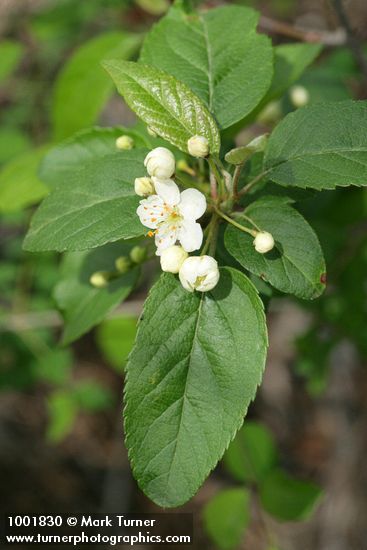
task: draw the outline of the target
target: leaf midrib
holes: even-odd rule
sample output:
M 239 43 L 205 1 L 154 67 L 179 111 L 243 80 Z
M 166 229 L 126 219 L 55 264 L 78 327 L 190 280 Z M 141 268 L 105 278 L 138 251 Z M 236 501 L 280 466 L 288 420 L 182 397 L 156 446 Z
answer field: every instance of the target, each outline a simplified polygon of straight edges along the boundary
M 185 400 L 191 364 L 192 355 L 194 344 L 197 338 L 200 317 L 204 300 L 204 293 L 201 293 L 199 306 L 198 308 L 195 326 L 194 334 L 192 339 L 192 343 L 189 358 L 189 363 L 187 368 L 187 372 L 183 394 L 179 426 L 178 426 L 172 458 L 170 462 L 170 470 L 169 468 L 166 484 L 167 491 L 169 487 L 173 469 L 173 465 L 175 461 L 178 443 L 179 438 L 182 425 L 183 414 L 185 405 Z

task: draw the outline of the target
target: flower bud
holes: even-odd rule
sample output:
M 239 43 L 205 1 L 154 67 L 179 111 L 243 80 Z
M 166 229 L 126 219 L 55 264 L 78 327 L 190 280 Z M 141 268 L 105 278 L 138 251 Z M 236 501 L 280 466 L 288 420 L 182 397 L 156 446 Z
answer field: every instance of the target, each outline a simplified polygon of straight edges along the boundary
M 272 101 L 268 104 L 267 104 L 257 117 L 257 121 L 262 124 L 266 125 L 275 123 L 281 118 L 282 114 L 281 105 L 279 101 Z
M 175 158 L 171 151 L 166 148 L 162 147 L 157 147 L 150 152 L 146 157 L 144 163 L 150 176 L 154 176 L 161 179 L 169 179 L 174 174 L 175 170 Z
M 290 88 L 290 97 L 291 101 L 295 107 L 302 107 L 308 104 L 310 99 L 310 96 L 308 91 L 304 86 L 298 85 L 296 85 Z
M 139 264 L 143 262 L 145 259 L 147 255 L 147 250 L 145 247 L 137 246 L 136 246 L 131 249 L 130 254 L 130 258 L 135 264 Z
M 203 158 L 208 156 L 209 152 L 209 143 L 207 139 L 203 136 L 195 135 L 188 140 L 187 145 L 189 154 L 195 157 L 199 158 Z
M 144 197 L 154 194 L 155 190 L 152 180 L 148 177 L 144 177 L 140 177 L 135 179 L 134 188 L 137 195 Z
M 110 273 L 106 271 L 99 271 L 94 273 L 93 273 L 90 278 L 90 284 L 95 287 L 98 288 L 103 288 L 107 286 L 109 281 Z
M 253 243 L 256 251 L 262 254 L 266 253 L 273 249 L 273 248 L 275 244 L 274 239 L 271 233 L 265 231 L 261 231 L 257 233 Z
M 205 255 L 203 256 L 193 256 L 186 259 L 181 266 L 179 273 L 179 278 L 183 287 L 190 292 L 198 291 L 205 292 L 214 288 L 217 284 L 220 276 L 217 262 L 213 257 Z
M 131 267 L 131 262 L 129 258 L 125 256 L 120 256 L 122 257 L 118 257 L 115 261 L 115 266 L 117 271 L 121 274 L 127 273 Z
M 126 135 L 122 135 L 116 139 L 116 145 L 117 149 L 124 150 L 131 150 L 134 146 L 134 141 L 130 136 Z
M 182 265 L 184 261 L 188 258 L 188 254 L 181 246 L 173 245 L 162 251 L 160 258 L 161 267 L 163 271 L 173 273 L 175 274 L 179 272 Z

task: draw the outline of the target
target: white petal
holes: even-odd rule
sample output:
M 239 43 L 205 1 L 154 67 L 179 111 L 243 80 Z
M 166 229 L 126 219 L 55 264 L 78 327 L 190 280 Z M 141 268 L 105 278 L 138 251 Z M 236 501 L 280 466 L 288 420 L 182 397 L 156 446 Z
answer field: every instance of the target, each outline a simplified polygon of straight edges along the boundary
M 200 224 L 195 222 L 186 220 L 181 223 L 180 228 L 178 235 L 178 239 L 186 252 L 191 252 L 200 248 L 202 243 L 203 237 L 203 232 Z
M 213 271 L 216 272 L 218 268 L 218 265 L 216 260 L 212 257 L 208 255 L 205 255 L 200 257 L 200 264 L 198 264 L 198 269 L 197 273 L 200 277 L 204 276 Z
M 158 229 L 155 238 L 155 243 L 157 247 L 156 255 L 159 256 L 161 255 L 162 251 L 175 244 L 177 240 L 177 235 L 178 233 L 177 228 L 173 229 L 171 224 L 162 224 Z
M 181 198 L 179 206 L 180 213 L 186 218 L 193 220 L 200 218 L 205 212 L 206 208 L 206 200 L 205 195 L 196 189 L 191 188 L 184 190 L 181 194 Z
M 193 293 L 195 289 L 195 284 L 197 277 L 197 267 L 198 257 L 193 257 L 193 256 L 186 259 L 183 263 L 180 269 L 179 274 L 179 278 L 182 285 L 185 289 Z
M 177 185 L 174 181 L 170 179 L 164 180 L 154 177 L 152 178 L 156 192 L 162 199 L 165 203 L 171 206 L 174 206 L 178 204 L 180 200 L 180 193 L 179 189 Z
M 158 224 L 164 220 L 166 216 L 166 213 L 164 209 L 164 204 L 162 199 L 156 195 L 152 195 L 147 199 L 142 200 L 136 212 L 140 219 L 141 223 L 147 227 L 152 229 L 156 229 Z

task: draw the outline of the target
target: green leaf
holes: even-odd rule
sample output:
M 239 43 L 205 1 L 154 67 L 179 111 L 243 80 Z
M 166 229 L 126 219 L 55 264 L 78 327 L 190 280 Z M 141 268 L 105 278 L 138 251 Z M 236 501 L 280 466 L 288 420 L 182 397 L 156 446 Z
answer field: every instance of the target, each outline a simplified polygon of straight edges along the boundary
M 10 127 L 5 127 L 0 129 L 0 163 L 6 162 L 30 149 L 31 143 L 29 138 L 26 133 L 16 128 Z
M 337 186 L 347 186 L 351 185 L 362 186 L 367 185 L 367 134 L 365 130 L 367 122 L 367 102 L 357 101 L 344 101 L 340 102 L 317 104 L 300 109 L 288 115 L 277 127 L 270 136 L 265 154 L 264 163 L 270 179 L 279 184 L 287 186 L 308 187 L 319 190 L 324 189 L 333 189 Z
M 97 342 L 99 347 L 107 361 L 117 370 L 121 371 L 125 364 L 129 354 L 133 346 L 136 335 L 137 320 L 135 318 L 125 317 L 119 317 L 111 319 L 107 319 L 98 327 L 97 336 Z
M 36 378 L 54 385 L 60 385 L 66 383 L 70 375 L 73 362 L 73 357 L 71 351 L 68 349 L 53 349 L 47 353 L 43 354 L 41 358 L 34 364 L 34 372 Z
M 109 32 L 96 37 L 81 46 L 66 63 L 57 78 L 54 90 L 52 109 L 52 118 L 54 129 L 54 140 L 60 140 L 72 135 L 77 130 L 93 125 L 113 90 L 113 86 L 100 65 L 101 61 L 107 56 L 114 56 L 127 59 L 136 51 L 140 40 L 137 36 L 120 32 Z
M 23 54 L 24 49 L 21 43 L 11 40 L 2 40 L 0 43 L 0 81 L 5 80 L 16 68 Z
M 228 163 L 236 165 L 242 165 L 251 157 L 256 153 L 263 152 L 265 148 L 267 141 L 267 134 L 264 134 L 255 138 L 246 145 L 235 148 L 231 150 L 225 155 L 225 159 Z
M 277 456 L 276 450 L 271 433 L 262 424 L 252 421 L 246 421 L 244 425 L 230 445 L 224 456 L 224 463 L 229 472 L 233 475 L 236 480 L 243 482 L 259 482 L 269 471 L 275 463 Z
M 190 293 L 184 290 L 177 279 L 172 275 L 164 274 L 153 288 L 146 303 L 138 331 L 137 340 L 127 366 L 127 382 L 125 386 L 125 422 L 126 440 L 134 474 L 142 490 L 158 505 L 168 507 L 178 506 L 190 499 L 219 460 L 242 423 L 243 418 L 261 380 L 264 367 L 267 344 L 266 327 L 263 306 L 253 285 L 246 277 L 235 269 L 223 268 L 218 286 L 208 293 Z
M 69 390 L 57 390 L 48 397 L 47 404 L 49 418 L 46 436 L 49 441 L 55 443 L 59 442 L 69 434 L 73 427 L 78 411 L 78 407 L 74 397 Z
M 114 398 L 113 394 L 109 388 L 101 386 L 100 382 L 96 382 L 92 380 L 88 380 L 79 383 L 78 385 L 73 388 L 72 394 L 79 408 L 87 411 L 94 412 L 107 409 L 112 406 L 114 402 Z
M 300 520 L 304 520 L 310 517 L 315 507 L 319 502 L 322 495 L 322 489 L 317 485 L 313 483 L 300 480 L 290 477 L 284 472 L 278 470 L 270 473 L 265 479 L 260 488 L 260 497 L 262 505 L 267 512 L 277 518 L 284 521 Z
M 0 212 L 10 212 L 22 209 L 38 202 L 48 193 L 48 189 L 39 179 L 37 175 L 38 167 L 40 162 L 47 148 L 43 147 L 23 154 L 14 158 L 4 165 L 0 172 Z
M 229 252 L 243 267 L 261 278 L 282 292 L 289 293 L 304 299 L 313 299 L 320 295 L 325 287 L 325 273 L 326 269 L 322 251 L 316 235 L 304 218 L 293 208 L 281 199 L 274 197 L 253 202 L 244 212 L 261 230 L 270 232 L 273 236 L 275 241 L 275 248 L 266 254 L 257 253 L 253 245 L 253 237 L 230 224 L 226 230 L 225 237 L 225 243 Z M 253 229 L 252 225 L 245 219 L 238 217 L 238 223 Z
M 121 255 L 128 255 L 132 245 L 125 243 L 113 243 L 89 252 L 68 254 L 64 260 L 61 281 L 55 286 L 54 297 L 64 316 L 65 322 L 65 327 L 62 339 L 62 344 L 68 344 L 81 336 L 97 324 L 113 309 L 127 297 L 135 285 L 139 274 L 139 269 L 135 268 L 109 283 L 107 287 L 98 289 L 92 286 L 89 281 L 91 275 L 97 271 L 108 271 L 114 269 L 114 260 Z
M 32 219 L 30 229 L 24 241 L 24 249 L 31 251 L 58 250 L 56 251 L 89 249 L 120 239 L 126 239 L 144 234 L 144 228 L 135 212 L 140 200 L 134 193 L 134 179 L 145 172 L 143 162 L 148 150 L 140 150 L 122 151 L 91 161 L 85 169 L 68 178 L 62 186 L 57 186 L 44 201 Z
M 204 525 L 205 529 L 216 546 L 222 550 L 231 550 L 239 547 L 245 531 L 250 521 L 250 494 L 248 490 L 244 488 L 225 489 L 219 493 L 205 506 L 203 514 Z
M 281 97 L 293 83 L 297 81 L 305 70 L 315 59 L 320 53 L 322 49 L 322 44 L 299 43 L 295 44 L 285 44 L 274 47 L 274 76 L 269 90 L 264 99 L 264 104 L 272 100 Z
M 159 135 L 183 151 L 188 153 L 187 144 L 188 139 L 194 135 L 201 135 L 208 139 L 211 153 L 218 153 L 220 148 L 220 140 L 219 131 L 214 120 L 202 101 L 183 83 L 177 80 L 172 76 L 155 68 L 138 63 L 126 62 L 119 60 L 109 60 L 102 63 L 114 81 L 119 92 L 133 111 L 151 128 Z
M 145 63 L 166 71 L 188 85 L 205 103 L 215 116 L 222 128 L 227 128 L 247 115 L 256 107 L 268 89 L 271 81 L 273 56 L 270 40 L 266 36 L 255 33 L 259 14 L 249 8 L 236 6 L 227 6 L 210 10 L 200 15 L 186 14 L 181 10 L 174 9 L 153 28 L 146 38 L 142 49 L 141 60 Z
M 64 185 L 67 181 L 74 173 L 94 164 L 97 158 L 103 157 L 111 154 L 117 151 L 115 143 L 117 138 L 122 135 L 127 135 L 133 138 L 135 147 L 145 147 L 149 145 L 143 137 L 138 133 L 132 130 L 121 127 L 111 128 L 105 128 L 95 127 L 90 129 L 80 131 L 76 134 L 50 150 L 43 159 L 40 166 L 39 176 L 43 182 L 50 186 L 54 186 L 59 184 Z

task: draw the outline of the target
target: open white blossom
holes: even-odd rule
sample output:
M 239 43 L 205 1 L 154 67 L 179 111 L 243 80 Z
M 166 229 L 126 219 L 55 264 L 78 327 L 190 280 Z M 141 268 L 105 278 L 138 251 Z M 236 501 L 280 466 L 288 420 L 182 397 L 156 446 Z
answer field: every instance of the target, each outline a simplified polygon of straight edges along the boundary
M 206 209 L 206 198 L 201 192 L 193 188 L 187 189 L 180 193 L 179 188 L 173 180 L 162 180 L 152 177 L 156 193 L 141 201 L 137 211 L 139 217 L 142 224 L 152 230 L 151 235 L 155 235 L 155 241 L 157 248 L 156 255 L 161 255 L 162 251 L 173 245 L 179 241 L 186 252 L 191 252 L 200 248 L 202 243 L 203 235 L 201 225 L 195 221 L 202 216 Z
M 182 247 L 177 245 L 174 245 L 162 251 L 160 259 L 161 267 L 163 271 L 173 273 L 175 274 L 178 273 L 184 261 L 188 256 L 188 254 Z
M 193 156 L 198 158 L 202 158 L 206 157 L 209 153 L 209 142 L 204 136 L 196 135 L 189 139 L 187 143 L 188 149 L 189 154 Z
M 271 233 L 265 231 L 262 231 L 258 232 L 253 242 L 256 251 L 263 254 L 268 252 L 273 249 L 273 248 L 275 244 L 274 239 Z
M 149 175 L 152 176 L 163 179 L 171 178 L 175 171 L 175 158 L 173 154 L 169 149 L 162 147 L 157 147 L 151 151 L 146 157 L 144 161 L 144 164 L 147 169 Z
M 183 287 L 190 292 L 198 291 L 205 292 L 214 288 L 217 284 L 220 276 L 217 262 L 213 257 L 206 255 L 202 256 L 193 256 L 186 259 L 181 266 L 179 273 L 179 278 Z

